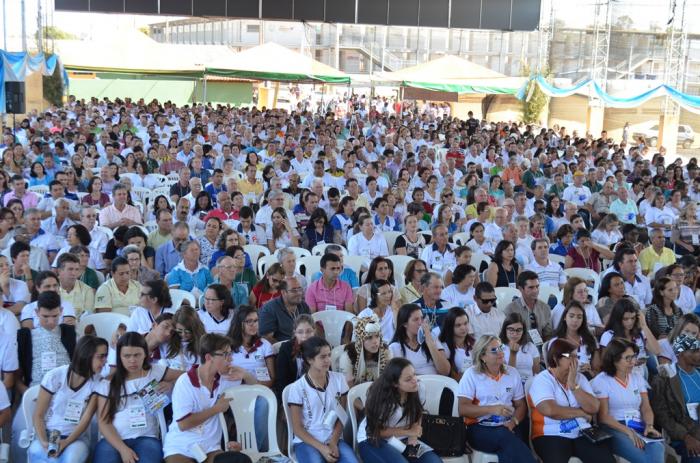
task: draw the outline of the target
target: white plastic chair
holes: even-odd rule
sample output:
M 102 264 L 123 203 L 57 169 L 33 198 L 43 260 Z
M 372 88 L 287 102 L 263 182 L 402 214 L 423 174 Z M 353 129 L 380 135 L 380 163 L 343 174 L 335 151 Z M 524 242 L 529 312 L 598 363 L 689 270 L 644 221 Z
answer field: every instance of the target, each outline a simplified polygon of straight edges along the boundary
M 195 308 L 197 305 L 197 300 L 193 294 L 184 290 L 170 288 L 170 294 L 172 302 L 172 308 L 175 312 L 179 309 L 184 299 L 188 300 L 192 308 Z
M 151 174 L 149 174 L 150 177 L 158 181 L 160 185 L 165 185 L 168 180 L 168 177 L 164 175 L 155 173 Z
M 397 239 L 403 232 L 397 231 L 384 231 L 383 233 L 387 246 L 388 251 L 390 255 L 394 253 L 394 246 Z
M 272 345 L 273 354 L 276 355 L 278 355 L 281 347 L 282 345 L 285 341 L 278 341 Z
M 147 200 L 146 199 L 150 197 L 151 191 L 150 189 L 143 187 L 132 187 L 131 192 L 133 199 L 138 200 L 138 202 L 143 203 Z
M 520 290 L 514 288 L 506 287 L 496 287 L 495 290 L 496 299 L 497 299 L 496 305 L 499 310 L 503 312 L 506 306 L 512 302 L 516 298 L 522 297 Z
M 37 194 L 41 198 L 43 198 L 45 194 L 49 193 L 49 187 L 45 185 L 36 185 L 28 188 L 28 191 L 30 191 Z
M 348 414 L 351 422 L 352 430 L 352 446 L 355 451 L 357 451 L 357 440 L 358 426 L 359 426 L 357 414 L 354 405 L 358 398 L 361 402 L 364 409 L 365 406 L 369 387 L 372 385 L 372 382 L 366 382 L 354 386 L 348 391 L 347 402 Z
M 443 389 L 446 388 L 451 390 L 453 394 L 453 398 L 452 417 L 459 417 L 458 406 L 458 383 L 454 379 L 440 375 L 420 375 L 419 382 L 426 390 L 424 408 L 428 413 L 436 415 L 439 414 L 440 402 Z M 454 463 L 469 462 L 469 456 L 465 454 L 459 457 L 443 457 L 442 460 L 445 463 Z M 497 457 L 496 460 L 484 460 L 487 461 L 498 461 Z
M 109 340 L 110 340 L 113 334 L 121 324 L 127 325 L 129 321 L 129 317 L 122 314 L 111 312 L 103 312 L 83 315 L 80 319 L 77 326 L 77 333 L 80 335 L 84 335 L 85 328 L 89 325 L 93 325 L 96 336 Z
M 329 245 L 333 245 L 340 246 L 343 256 L 347 256 L 348 254 L 347 250 L 344 246 L 333 243 L 322 243 L 324 244 L 319 244 L 313 247 L 311 253 L 314 256 L 320 256 L 324 255 L 326 249 Z
M 277 400 L 271 389 L 260 385 L 243 385 L 225 390 L 225 397 L 230 400 L 229 405 L 234 417 L 236 425 L 237 441 L 241 444 L 243 453 L 250 457 L 253 462 L 265 457 L 281 456 L 281 452 L 278 445 L 276 424 L 277 410 Z M 254 426 L 255 404 L 258 397 L 266 400 L 269 408 L 267 423 L 268 445 L 268 450 L 264 452 L 259 452 Z M 228 442 L 228 431 L 224 426 L 224 438 L 226 445 Z
M 294 437 L 292 421 L 290 409 L 288 403 L 288 399 L 290 391 L 292 384 L 286 386 L 282 394 L 282 403 L 287 429 L 288 438 L 287 439 L 287 456 L 293 463 L 297 463 L 298 460 L 296 459 L 295 454 L 293 450 L 293 441 Z
M 262 279 L 266 272 L 269 267 L 275 263 L 278 263 L 279 261 L 276 255 L 267 255 L 259 258 L 257 262 L 257 267 L 258 277 Z
M 552 254 L 550 253 L 548 257 L 549 257 L 550 262 L 559 264 L 563 268 L 565 264 L 565 257 L 557 254 Z
M 404 255 L 392 255 L 385 257 L 392 262 L 394 268 L 393 270 L 393 274 L 397 289 L 405 286 L 404 281 L 404 271 L 407 266 L 411 261 L 415 260 L 413 257 Z
M 341 310 L 323 310 L 325 311 L 316 312 L 312 314 L 314 322 L 320 322 L 323 326 L 326 339 L 333 348 L 341 344 L 342 332 L 346 322 L 352 322 L 355 317 L 354 314 Z
M 556 299 L 558 304 L 562 299 L 562 291 L 558 288 L 556 288 L 550 285 L 541 285 L 540 286 L 538 299 L 548 305 L 549 298 L 553 295 Z
M 569 268 L 564 270 L 566 274 L 570 277 L 578 277 L 583 279 L 587 281 L 593 281 L 593 289 L 596 295 L 598 293 L 600 286 L 600 277 L 598 273 L 591 269 L 585 268 Z
M 459 246 L 466 245 L 470 238 L 469 233 L 464 232 L 461 232 L 453 234 L 452 238 L 454 243 Z
M 482 261 L 486 263 L 485 270 L 492 261 L 490 257 L 480 252 L 476 253 L 472 253 L 472 257 L 471 258 L 470 263 L 476 270 L 478 274 L 481 270 Z
M 150 221 L 148 221 L 143 225 L 148 231 L 150 233 L 154 231 L 158 228 L 157 222 L 154 220 Z
M 359 279 L 360 272 L 362 268 L 362 266 L 367 259 L 363 256 L 349 255 L 343 258 L 344 267 L 345 266 L 351 269 L 355 272 Z
M 320 266 L 321 256 L 313 255 L 298 259 L 296 265 L 296 270 L 300 273 L 305 276 L 308 282 L 311 283 L 312 281 L 312 277 L 316 272 L 320 271 Z
M 289 250 L 293 251 L 297 259 L 302 258 L 300 257 L 310 256 L 311 252 L 308 250 L 303 248 L 292 246 L 286 247 L 286 249 Z M 279 248 L 275 253 L 275 256 L 278 256 L 279 252 Z
M 95 273 L 98 280 L 98 282 L 100 285 L 104 283 L 106 280 L 106 278 L 104 274 L 100 271 L 97 271 L 96 269 Z
M 262 255 L 270 255 L 270 250 L 265 246 L 258 245 L 254 244 L 247 244 L 243 246 L 244 250 L 249 256 L 251 260 L 252 267 L 257 270 L 257 262 L 261 254 Z
M 33 416 L 38 398 L 39 393 L 41 386 L 37 385 L 27 389 L 22 397 L 21 407 L 21 411 L 24 417 L 26 428 L 20 431 L 19 446 L 24 449 L 28 448 L 34 438 L 35 431 L 33 424 Z
M 339 366 L 341 356 L 345 349 L 346 344 L 341 344 L 334 347 L 331 352 L 331 370 L 336 372 L 340 372 L 340 364 Z

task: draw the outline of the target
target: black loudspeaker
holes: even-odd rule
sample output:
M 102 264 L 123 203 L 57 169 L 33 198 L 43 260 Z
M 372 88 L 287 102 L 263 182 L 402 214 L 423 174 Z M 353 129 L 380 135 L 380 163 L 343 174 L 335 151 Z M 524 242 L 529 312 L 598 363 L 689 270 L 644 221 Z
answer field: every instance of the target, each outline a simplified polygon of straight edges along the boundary
M 5 114 L 25 114 L 25 82 L 19 82 L 9 81 L 5 83 L 5 97 L 6 107 Z

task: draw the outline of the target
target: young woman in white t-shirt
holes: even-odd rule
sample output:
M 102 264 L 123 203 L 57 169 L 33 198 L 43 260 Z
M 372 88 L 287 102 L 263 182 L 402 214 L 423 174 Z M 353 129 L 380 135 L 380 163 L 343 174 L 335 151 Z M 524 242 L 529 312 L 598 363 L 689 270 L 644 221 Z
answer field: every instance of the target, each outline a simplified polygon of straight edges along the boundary
M 351 446 L 341 439 L 346 413 L 348 387 L 344 377 L 341 373 L 329 371 L 331 364 L 331 348 L 327 341 L 318 337 L 311 337 L 304 342 L 301 347 L 304 361 L 307 367 L 307 373 L 298 380 L 287 387 L 288 395 L 287 402 L 290 409 L 293 435 L 288 437 L 293 440 L 293 450 L 298 462 L 321 462 L 354 463 L 358 462 Z
M 374 316 L 379 320 L 381 327 L 381 334 L 383 339 L 389 341 L 393 338 L 395 330 L 395 320 L 396 314 L 393 307 L 394 295 L 394 288 L 387 280 L 381 279 L 375 279 L 370 286 L 370 296 L 368 306 L 357 315 L 361 318 Z
M 600 355 L 597 342 L 595 338 L 588 328 L 586 312 L 581 304 L 576 301 L 571 301 L 563 312 L 561 320 L 554 333 L 554 337 L 545 346 L 551 345 L 557 339 L 564 339 L 576 346 L 577 364 L 579 371 L 591 379 L 599 371 L 600 361 Z M 547 351 L 548 347 L 543 350 Z
M 444 349 L 444 353 L 450 364 L 450 371 L 449 376 L 458 381 L 459 381 L 466 370 L 472 366 L 474 361 L 472 356 L 472 352 L 475 341 L 474 337 L 470 333 L 469 317 L 464 309 L 458 307 L 454 307 L 448 311 L 443 320 L 438 339 Z
M 299 235 L 297 231 L 292 228 L 287 218 L 286 210 L 280 207 L 275 209 L 274 209 L 271 215 L 272 226 L 267 229 L 266 237 L 267 239 L 267 245 L 271 253 L 273 253 L 278 249 L 291 246 L 298 247 L 299 245 Z
M 159 360 L 159 364 L 167 366 L 171 368 L 183 371 L 189 371 L 191 367 L 200 363 L 199 346 L 202 338 L 206 332 L 201 320 L 194 309 L 188 306 L 182 306 L 174 315 L 172 321 L 174 328 L 174 334 L 170 340 L 170 344 L 169 355 Z
M 111 379 L 102 381 L 97 389 L 98 398 L 97 413 L 99 430 L 103 437 L 96 445 L 93 461 L 102 462 L 122 461 L 127 463 L 158 461 L 162 460 L 163 452 L 157 416 L 146 411 L 146 405 L 140 396 L 148 390 L 143 389 L 155 382 L 156 390 L 167 391 L 171 390 L 173 382 L 184 372 L 159 365 L 151 365 L 149 358 L 149 348 L 143 336 L 135 332 L 128 332 L 119 338 L 116 351 L 116 369 Z
M 403 357 L 409 360 L 413 364 L 417 374 L 435 374 L 450 375 L 450 365 L 443 351 L 442 345 L 432 336 L 430 323 L 427 318 L 424 319 L 420 306 L 413 304 L 405 304 L 399 310 L 397 317 L 397 327 L 389 348 L 393 357 Z
M 632 298 L 625 296 L 615 303 L 609 317 L 603 333 L 600 339 L 600 347 L 605 349 L 613 338 L 621 338 L 631 342 L 637 346 L 638 354 L 636 361 L 636 370 L 646 378 L 648 374 L 646 367 L 646 361 L 650 354 L 659 355 L 661 351 L 659 343 L 649 329 L 644 316 L 638 308 Z
M 467 264 L 458 264 L 452 273 L 451 278 L 452 284 L 444 288 L 441 293 L 441 297 L 444 306 L 465 308 L 475 304 L 474 297 L 475 290 L 474 285 L 477 274 L 476 268 Z
M 371 314 L 367 316 L 359 316 L 354 328 L 354 342 L 347 344 L 343 350 L 339 360 L 338 371 L 344 375 L 349 387 L 359 384 L 376 380 L 381 374 L 391 356 L 387 345 L 384 341 L 380 321 L 376 315 Z
M 536 346 L 531 341 L 523 320 L 519 313 L 511 313 L 506 318 L 503 323 L 499 337 L 503 344 L 506 363 L 511 366 L 517 369 L 520 374 L 523 384 L 530 378 L 540 372 L 540 355 Z
M 392 262 L 385 257 L 380 256 L 373 259 L 365 276 L 365 283 L 359 289 L 357 293 L 355 307 L 358 312 L 366 308 L 371 297 L 371 285 L 376 280 L 384 280 L 391 285 L 392 297 L 391 305 L 394 311 L 397 311 L 400 306 L 400 294 L 398 289 L 395 284 L 396 277 L 394 274 L 394 267 Z
M 676 338 L 682 334 L 683 334 L 696 338 L 700 337 L 700 318 L 692 312 L 688 314 L 684 314 L 674 327 L 669 334 L 669 336 L 659 341 L 660 353 L 658 356 L 658 361 L 660 365 L 673 364 L 677 363 L 677 357 L 673 350 L 673 344 Z
M 600 404 L 598 419 L 602 426 L 612 434 L 611 443 L 613 452 L 618 456 L 632 462 L 664 462 L 664 443 L 661 441 L 645 443 L 641 437 L 660 439 L 662 435 L 654 427 L 654 416 L 647 393 L 647 381 L 634 369 L 639 352 L 638 345 L 623 338 L 615 338 L 610 341 L 603 357 L 602 372 L 594 378 L 591 384 Z
M 82 337 L 78 342 L 71 363 L 54 369 L 47 373 L 42 380 L 33 418 L 35 437 L 27 451 L 28 461 L 34 463 L 85 463 L 90 455 L 88 428 L 96 408 L 97 398 L 93 394 L 100 381 L 99 375 L 107 360 L 108 344 L 106 340 L 89 335 Z M 60 433 L 57 453 L 50 459 L 47 454 L 49 441 L 48 434 L 54 431 Z
M 396 358 L 391 360 L 379 378 L 374 381 L 367 394 L 366 409 L 371 411 L 359 426 L 357 438 L 359 454 L 365 462 L 382 463 L 406 463 L 410 462 L 429 463 L 440 463 L 442 459 L 428 446 L 419 440 L 422 433 L 421 418 L 424 411 L 419 392 L 419 382 L 414 368 L 408 360 L 401 358 Z M 407 447 L 403 454 L 389 443 L 389 439 L 398 439 Z M 413 456 L 410 460 L 405 457 L 406 452 Z

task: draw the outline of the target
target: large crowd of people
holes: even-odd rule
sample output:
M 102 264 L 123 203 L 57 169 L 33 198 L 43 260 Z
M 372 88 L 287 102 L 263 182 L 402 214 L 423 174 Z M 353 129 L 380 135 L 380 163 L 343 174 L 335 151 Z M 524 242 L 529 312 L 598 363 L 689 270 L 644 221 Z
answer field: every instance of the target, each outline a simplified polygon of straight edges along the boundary
M 16 463 L 250 462 L 251 442 L 237 442 L 236 423 L 219 421 L 242 385 L 260 385 L 275 393 L 278 408 L 260 396 L 254 401 L 254 455 L 268 450 L 271 442 L 286 442 L 298 462 L 440 462 L 439 428 L 426 426 L 425 414 L 453 415 L 465 429 L 463 451 L 496 454 L 499 461 L 559 463 L 577 457 L 584 462 L 662 462 L 671 448 L 685 462 L 700 462 L 700 321 L 698 257 L 700 253 L 700 177 L 696 160 L 667 159 L 666 151 L 626 140 L 521 124 L 454 117 L 445 106 L 350 95 L 327 112 L 310 111 L 300 104 L 294 111 L 195 104 L 188 106 L 125 99 L 76 101 L 35 114 L 4 130 L 0 153 L 0 367 L 0 421 Z M 351 314 L 345 326 L 324 326 L 317 315 L 329 310 Z M 104 339 L 97 336 L 99 313 L 123 314 Z M 20 405 L 32 393 L 37 401 L 29 423 Z M 365 387 L 363 399 L 348 403 L 349 390 Z M 439 397 L 439 410 L 428 407 L 428 397 Z M 280 425 L 287 410 L 290 432 Z M 232 439 L 222 445 L 224 426 Z

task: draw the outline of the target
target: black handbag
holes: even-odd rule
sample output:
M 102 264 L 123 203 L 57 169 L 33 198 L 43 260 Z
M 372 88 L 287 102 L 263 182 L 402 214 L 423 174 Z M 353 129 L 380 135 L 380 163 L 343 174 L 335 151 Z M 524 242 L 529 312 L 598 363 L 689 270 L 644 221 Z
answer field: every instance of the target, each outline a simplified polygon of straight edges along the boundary
M 456 457 L 461 456 L 465 453 L 466 437 L 466 427 L 462 418 L 448 416 L 424 414 L 422 418 L 422 435 L 420 440 L 432 448 L 438 456 L 445 457 Z

